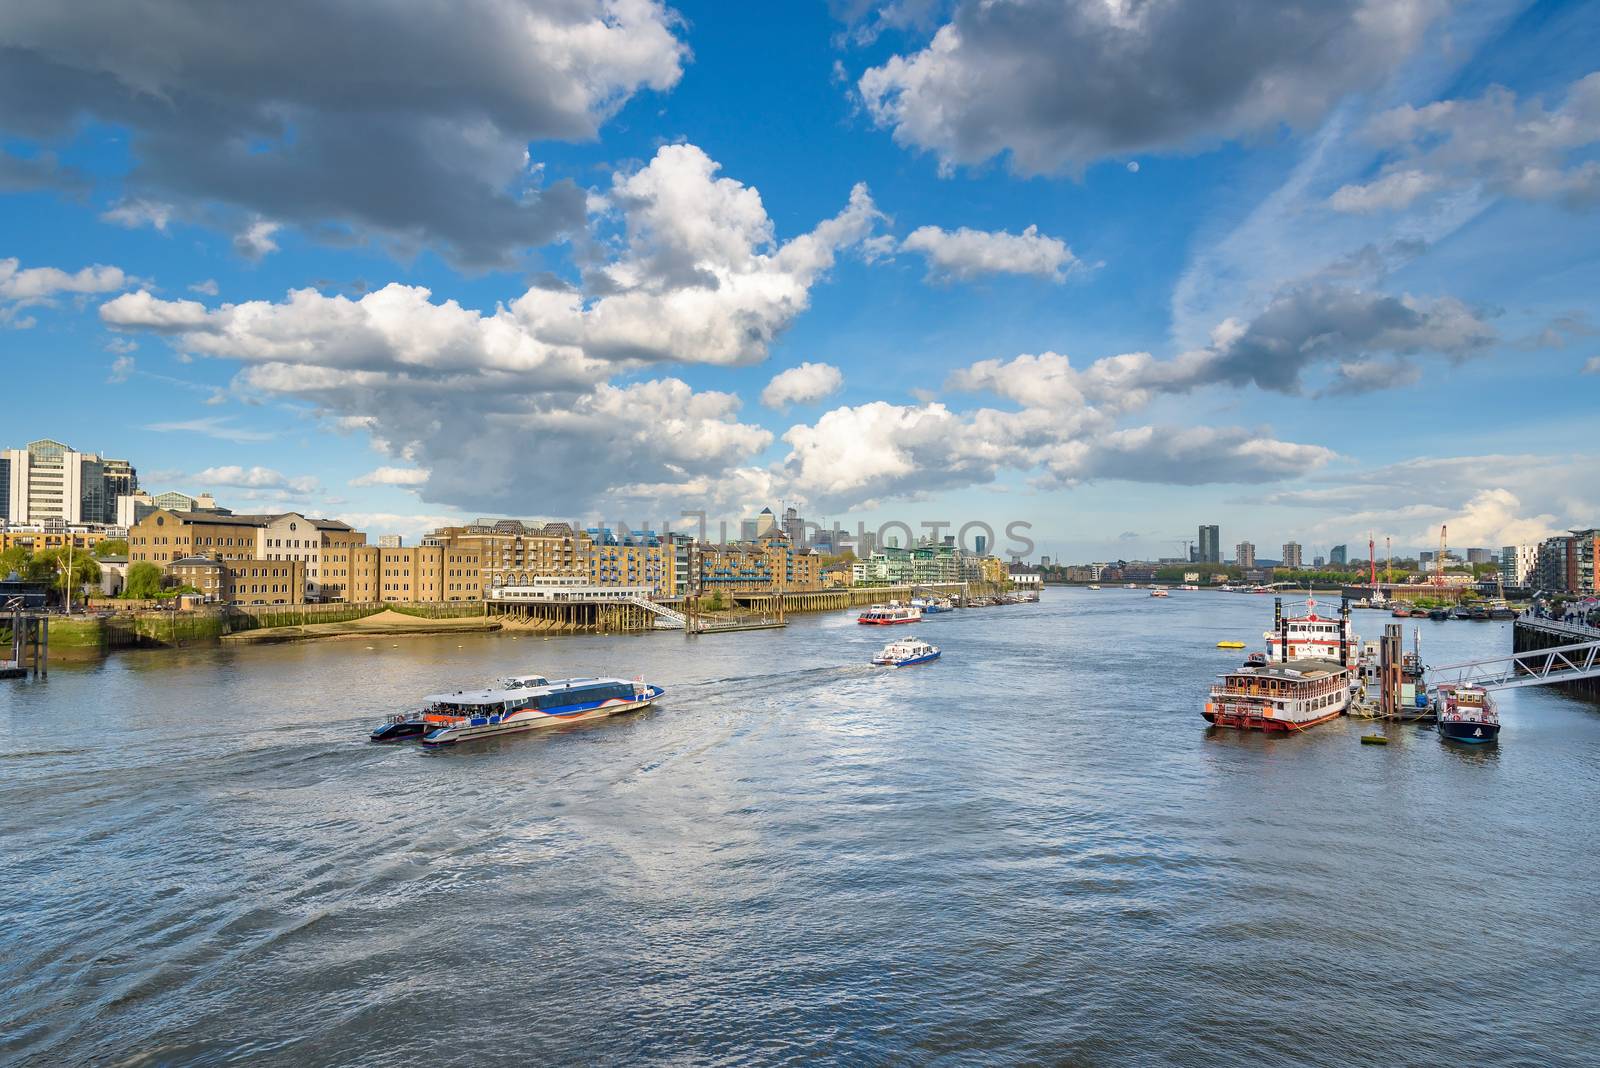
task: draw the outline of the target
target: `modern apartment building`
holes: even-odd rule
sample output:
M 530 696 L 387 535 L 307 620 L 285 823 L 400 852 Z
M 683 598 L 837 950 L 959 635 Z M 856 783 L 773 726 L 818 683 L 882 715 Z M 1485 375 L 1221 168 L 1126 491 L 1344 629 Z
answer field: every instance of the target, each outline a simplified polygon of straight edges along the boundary
M 127 461 L 103 458 L 97 454 L 77 452 L 65 443 L 42 438 L 20 449 L 0 450 L 0 519 L 10 523 L 116 524 L 116 496 L 137 488 L 136 471 Z
M 769 591 L 781 589 L 786 592 L 822 589 L 821 556 L 796 545 L 781 529 L 772 528 L 753 541 L 702 547 L 699 554 L 699 578 L 701 590 L 708 593 L 718 589 L 734 591 Z
M 1198 546 L 1195 556 L 1195 562 L 1217 564 L 1221 564 L 1220 533 L 1219 525 L 1200 525 L 1198 529 Z
M 0 553 L 14 546 L 23 546 L 33 553 L 64 547 L 70 544 L 78 550 L 87 551 L 102 540 L 123 537 L 127 532 L 117 527 L 83 524 L 69 525 L 55 521 L 41 523 L 19 524 L 0 523 Z
M 1238 567 L 1245 569 L 1252 569 L 1256 567 L 1256 551 L 1253 543 L 1246 541 L 1237 544 L 1235 562 Z
M 1299 543 L 1289 542 L 1282 545 L 1282 567 L 1289 569 L 1300 569 L 1303 565 L 1303 548 Z
M 591 584 L 601 586 L 621 586 L 650 589 L 656 597 L 673 596 L 678 586 L 675 571 L 677 554 L 675 544 L 651 531 L 616 531 L 601 527 L 586 530 L 589 543 L 589 561 L 588 576 Z
M 1549 592 L 1589 595 L 1597 593 L 1596 561 L 1600 556 L 1600 529 L 1590 528 L 1547 539 L 1540 543 L 1532 585 Z
M 1327 559 L 1329 564 L 1335 566 L 1344 566 L 1348 564 L 1348 549 L 1346 544 L 1340 544 L 1332 547 L 1329 551 Z
M 1529 584 L 1539 557 L 1539 546 L 1534 543 L 1502 546 L 1500 557 L 1500 570 L 1502 585 L 1521 587 Z

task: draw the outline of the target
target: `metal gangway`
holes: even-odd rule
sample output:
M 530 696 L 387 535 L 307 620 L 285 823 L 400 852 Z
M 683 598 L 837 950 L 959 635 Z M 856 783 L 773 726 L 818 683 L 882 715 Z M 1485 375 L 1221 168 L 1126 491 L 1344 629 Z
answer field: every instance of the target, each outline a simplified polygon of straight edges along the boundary
M 647 610 L 657 615 L 656 625 L 657 629 L 687 629 L 688 623 L 687 617 L 679 612 L 648 598 L 642 597 L 629 597 L 628 603 Z
M 1488 689 L 1504 689 L 1561 683 L 1600 677 L 1600 639 L 1474 660 L 1428 668 L 1429 688 L 1434 689 L 1441 685 L 1476 686 Z

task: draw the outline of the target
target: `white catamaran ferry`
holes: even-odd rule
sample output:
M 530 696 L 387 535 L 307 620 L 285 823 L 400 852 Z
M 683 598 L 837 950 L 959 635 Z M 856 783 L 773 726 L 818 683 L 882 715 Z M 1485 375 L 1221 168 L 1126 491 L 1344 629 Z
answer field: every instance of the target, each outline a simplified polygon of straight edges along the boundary
M 371 732 L 374 742 L 419 736 L 424 745 L 443 745 L 560 724 L 590 720 L 647 707 L 664 695 L 664 689 L 641 681 L 616 678 L 576 678 L 551 681 L 541 676 L 519 676 L 498 680 L 492 689 L 428 695 L 422 710 L 391 716 Z
M 941 652 L 939 648 L 921 639 L 908 637 L 891 642 L 872 658 L 873 665 L 903 667 L 932 661 L 939 658 Z
M 906 624 L 920 622 L 923 617 L 922 610 L 914 605 L 902 605 L 897 601 L 889 604 L 874 604 L 858 615 L 858 623 L 870 625 L 883 625 Z

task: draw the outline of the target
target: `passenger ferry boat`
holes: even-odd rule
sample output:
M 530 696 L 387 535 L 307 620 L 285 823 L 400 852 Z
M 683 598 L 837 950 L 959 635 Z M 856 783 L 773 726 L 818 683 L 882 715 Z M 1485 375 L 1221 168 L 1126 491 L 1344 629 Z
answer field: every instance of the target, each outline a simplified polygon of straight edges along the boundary
M 1359 661 L 1360 644 L 1350 621 L 1348 602 L 1341 602 L 1339 614 L 1333 617 L 1319 615 L 1316 610 L 1317 601 L 1309 597 L 1305 603 L 1305 615 L 1286 614 L 1281 598 L 1275 602 L 1273 630 L 1264 633 L 1269 661 L 1296 660 L 1306 658 L 1322 658 L 1354 665 Z M 1286 641 L 1289 649 L 1285 657 L 1282 647 Z
M 560 724 L 590 720 L 647 707 L 664 695 L 662 687 L 616 678 L 576 678 L 552 681 L 540 676 L 519 676 L 496 681 L 494 688 L 427 696 L 423 710 L 391 716 L 370 733 L 375 742 L 419 736 L 424 745 L 443 745 Z
M 1497 710 L 1488 692 L 1481 687 L 1444 685 L 1438 688 L 1437 722 L 1440 735 L 1446 740 L 1472 744 L 1496 742 L 1500 728 Z
M 880 625 L 906 624 L 920 622 L 923 617 L 922 610 L 913 605 L 902 605 L 896 602 L 885 605 L 873 605 L 858 615 L 858 624 Z
M 920 639 L 909 637 L 888 643 L 872 660 L 873 665 L 902 667 L 931 661 L 939 658 L 941 654 L 940 649 Z
M 1303 659 L 1295 661 L 1243 666 L 1223 674 L 1221 683 L 1213 685 L 1202 716 L 1216 727 L 1294 733 L 1328 721 L 1344 712 L 1351 698 L 1348 669 L 1337 662 L 1320 659 Z

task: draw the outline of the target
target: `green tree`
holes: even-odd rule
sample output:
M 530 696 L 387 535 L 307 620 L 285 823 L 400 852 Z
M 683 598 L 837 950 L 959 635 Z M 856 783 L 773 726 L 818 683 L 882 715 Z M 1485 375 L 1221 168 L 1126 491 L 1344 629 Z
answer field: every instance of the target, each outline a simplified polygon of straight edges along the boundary
M 126 539 L 111 538 L 102 540 L 93 546 L 93 555 L 98 559 L 115 556 L 126 557 L 129 553 L 129 545 Z
M 0 578 L 9 577 L 13 572 L 24 581 L 42 581 L 51 577 L 52 565 L 45 554 L 36 555 L 25 545 L 14 545 L 0 554 Z
M 75 591 L 90 583 L 99 581 L 101 573 L 99 564 L 90 553 L 81 550 L 62 547 L 37 554 L 35 560 L 43 564 L 51 578 L 55 589 L 64 593 L 69 587 Z
M 144 561 L 134 563 L 129 567 L 122 597 L 133 599 L 151 599 L 157 597 L 163 590 L 163 572 L 156 564 Z

